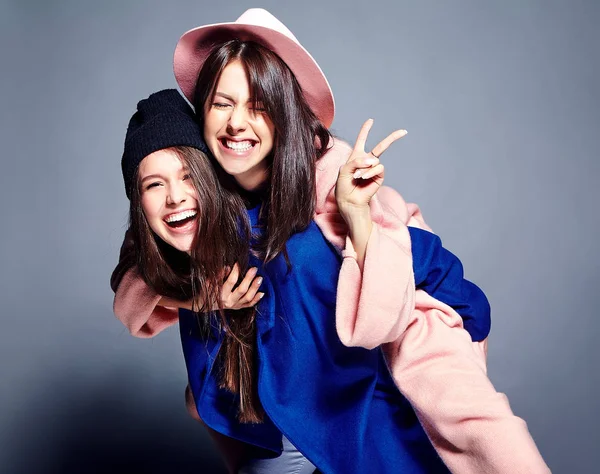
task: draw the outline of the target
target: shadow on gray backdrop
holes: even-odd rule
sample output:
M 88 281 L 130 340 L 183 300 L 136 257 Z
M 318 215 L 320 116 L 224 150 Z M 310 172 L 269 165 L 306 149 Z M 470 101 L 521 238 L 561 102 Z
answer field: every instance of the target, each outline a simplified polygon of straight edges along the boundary
M 155 405 L 162 407 L 156 411 L 146 397 L 142 406 L 130 398 L 119 397 L 120 387 L 126 386 L 127 368 L 109 377 L 102 377 L 102 384 L 94 384 L 98 388 L 83 390 L 77 387 L 77 374 L 63 374 L 61 378 L 41 380 L 37 390 L 29 391 L 23 396 L 11 422 L 5 427 L 9 433 L 19 433 L 19 437 L 13 437 L 5 447 L 11 453 L 4 472 L 14 474 L 79 474 L 90 473 L 133 474 L 138 473 L 153 474 L 202 473 L 226 474 L 225 470 L 202 426 L 190 418 L 186 419 L 182 393 L 179 406 L 167 407 L 156 398 Z M 52 391 L 60 391 L 65 397 L 52 397 L 54 403 L 46 404 L 44 398 L 49 399 Z

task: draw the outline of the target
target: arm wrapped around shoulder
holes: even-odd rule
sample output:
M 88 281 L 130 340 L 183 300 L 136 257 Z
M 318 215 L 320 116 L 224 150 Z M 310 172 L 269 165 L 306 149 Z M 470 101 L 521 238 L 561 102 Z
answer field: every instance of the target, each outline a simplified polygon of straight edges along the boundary
M 174 308 L 169 308 L 158 306 L 161 296 L 154 292 L 137 273 L 133 268 L 124 273 L 116 292 L 113 305 L 113 310 L 116 316 L 127 328 L 133 336 L 144 338 L 152 337 L 178 321 L 178 310 Z
M 119 261 L 111 276 L 110 284 L 115 294 L 113 305 L 113 311 L 116 316 L 127 328 L 133 336 L 144 338 L 152 337 L 178 321 L 178 309 L 158 306 L 161 297 L 148 286 L 135 270 L 135 262 L 133 249 L 134 243 L 129 230 L 125 233 L 124 240 L 120 250 Z

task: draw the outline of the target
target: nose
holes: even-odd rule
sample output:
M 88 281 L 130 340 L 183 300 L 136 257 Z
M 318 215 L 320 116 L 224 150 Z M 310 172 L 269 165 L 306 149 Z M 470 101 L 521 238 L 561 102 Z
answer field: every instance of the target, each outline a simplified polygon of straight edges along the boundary
M 245 107 L 239 106 L 235 106 L 230 115 L 227 126 L 227 132 L 233 135 L 241 132 L 245 130 L 247 126 L 248 120 L 248 112 Z
M 187 194 L 186 190 L 186 186 L 182 183 L 172 183 L 169 187 L 166 199 L 168 205 L 177 205 L 181 203 L 186 201 Z

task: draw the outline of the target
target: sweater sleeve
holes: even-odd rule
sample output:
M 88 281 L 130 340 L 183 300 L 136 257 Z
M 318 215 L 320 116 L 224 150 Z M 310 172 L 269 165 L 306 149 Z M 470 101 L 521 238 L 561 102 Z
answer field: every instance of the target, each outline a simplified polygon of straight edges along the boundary
M 367 245 L 363 275 L 358 267 L 353 250 L 331 192 L 337 178 L 337 173 L 347 154 L 340 159 L 330 152 L 325 156 L 317 175 L 317 214 L 315 220 L 328 240 L 341 249 L 344 257 L 338 283 L 336 319 L 338 333 L 344 344 L 374 347 L 380 343 L 396 385 L 413 407 L 439 455 L 453 473 L 470 474 L 533 474 L 549 472 L 523 420 L 513 415 L 506 397 L 496 391 L 486 374 L 485 342 L 473 342 L 458 313 L 451 307 L 421 290 L 415 290 L 410 232 L 406 225 L 428 229 L 417 206 L 406 204 L 399 194 L 383 186 L 371 202 L 373 230 Z M 419 283 L 437 290 L 435 274 L 428 280 L 430 272 L 421 268 L 418 272 Z M 332 151 L 343 151 L 343 146 L 334 146 Z M 462 279 L 462 270 L 453 269 Z
M 113 306 L 113 310 L 116 316 L 127 328 L 133 336 L 144 338 L 152 337 L 178 321 L 178 309 L 157 306 L 161 296 L 154 292 L 137 273 L 133 268 L 125 272 L 116 291 Z
M 127 328 L 133 336 L 144 338 L 152 337 L 178 321 L 178 310 L 174 308 L 168 308 L 156 305 L 161 297 L 152 290 L 148 286 L 134 269 L 133 250 L 133 241 L 128 230 L 125 236 L 120 252 L 119 261 L 111 277 L 111 287 L 115 293 L 113 305 L 113 311 L 116 316 Z
M 404 331 L 408 323 L 409 314 L 413 311 L 415 286 L 410 249 L 410 237 L 407 227 L 400 223 L 395 226 L 373 222 L 372 231 L 368 241 L 362 273 L 359 267 L 351 241 L 347 237 L 345 248 L 342 253 L 343 259 L 338 282 L 336 318 L 337 331 L 342 343 L 348 346 L 358 346 L 370 349 L 398 338 Z M 378 318 L 372 318 L 375 313 Z
M 416 290 L 415 307 L 406 330 L 399 339 L 382 347 L 396 385 L 413 407 L 419 419 L 436 450 L 451 472 L 465 474 L 545 474 L 550 472 L 538 450 L 524 420 L 514 415 L 505 395 L 496 391 L 486 374 L 484 347 L 482 343 L 473 343 L 469 335 L 463 328 L 462 319 L 453 309 L 421 290 Z
M 397 340 L 382 346 L 395 383 L 414 408 L 420 421 L 441 458 L 453 473 L 468 474 L 545 474 L 550 472 L 538 450 L 524 420 L 514 415 L 505 395 L 496 391 L 486 373 L 486 340 L 477 342 L 489 332 L 489 304 L 481 291 L 463 278 L 462 266 L 457 258 L 444 249 L 440 239 L 431 233 L 416 205 L 408 204 L 408 221 L 414 265 L 416 287 L 414 310 L 410 315 L 405 331 Z M 383 187 L 380 191 L 380 201 L 387 206 L 387 212 L 393 214 L 398 201 L 395 190 Z
M 409 219 L 405 201 L 398 194 L 394 213 L 385 213 L 377 193 L 371 200 L 370 205 L 373 226 L 367 245 L 362 273 L 359 267 L 351 241 L 347 236 L 347 227 L 338 210 L 334 192 L 339 169 L 346 161 L 351 149 L 347 144 L 336 140 L 333 146 L 317 164 L 317 202 L 315 220 L 326 238 L 340 250 L 343 258 L 338 281 L 336 308 L 336 327 L 338 335 L 345 345 L 372 348 L 397 339 L 404 331 L 414 307 L 414 296 L 415 290 L 410 237 L 408 229 L 404 222 Z

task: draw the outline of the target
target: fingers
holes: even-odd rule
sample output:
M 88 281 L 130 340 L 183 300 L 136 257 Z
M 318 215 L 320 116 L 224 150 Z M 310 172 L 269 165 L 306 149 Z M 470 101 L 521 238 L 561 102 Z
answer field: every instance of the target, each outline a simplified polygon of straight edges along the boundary
M 372 155 L 378 158 L 387 150 L 389 146 L 397 140 L 403 137 L 407 134 L 407 130 L 396 130 L 389 135 L 375 146 L 370 153 Z
M 379 164 L 379 159 L 373 157 L 369 155 L 364 156 L 356 159 L 351 162 L 346 164 L 347 169 L 346 173 L 352 174 L 353 178 L 358 178 L 362 174 L 364 169 L 369 169 Z
M 365 147 L 369 132 L 373 124 L 373 119 L 368 119 L 362 126 L 357 138 L 353 151 L 350 156 L 352 157 L 355 153 L 364 153 Z M 350 157 L 349 160 L 350 162 Z
M 370 179 L 380 174 L 383 176 L 383 165 L 380 165 L 379 158 L 389 147 L 393 143 L 407 134 L 407 130 L 397 130 L 389 135 L 383 140 L 377 144 L 369 154 L 365 155 L 363 150 L 363 156 L 356 157 L 346 163 L 344 171 L 349 174 L 355 179 Z M 366 138 L 369 129 L 372 124 L 372 119 L 369 126 L 368 120 L 361 130 L 357 144 L 362 138 Z M 369 168 L 373 169 L 377 167 L 376 171 L 368 172 L 363 171 Z M 356 145 L 354 150 L 352 155 L 356 155 Z M 361 146 L 364 148 L 364 141 Z
M 252 266 L 246 273 L 243 280 L 240 283 L 235 290 L 234 293 L 237 293 L 239 295 L 244 295 L 248 290 L 257 272 L 257 268 Z
M 223 286 L 221 297 L 222 306 L 227 309 L 239 309 L 254 306 L 264 296 L 264 292 L 258 292 L 263 280 L 260 276 L 256 277 L 258 269 L 255 267 L 250 268 L 246 273 L 244 277 L 237 287 L 235 285 L 239 276 L 239 267 L 236 263 Z
M 246 306 L 246 307 L 250 307 L 254 306 L 263 298 L 264 294 L 263 292 L 260 292 L 255 295 L 255 296 Z
M 347 163 L 355 161 L 360 157 L 365 154 L 365 147 L 368 136 L 373 124 L 373 119 L 368 119 L 363 125 L 359 133 L 352 152 L 349 157 Z M 407 134 L 407 130 L 396 130 L 389 135 L 375 146 L 369 154 L 373 158 L 378 159 L 389 147 L 393 143 Z M 376 163 L 371 163 L 370 166 L 372 166 Z
M 358 170 L 354 173 L 353 178 L 358 179 L 367 180 L 375 178 L 384 179 L 384 164 L 379 164 L 375 166 L 366 170 Z
M 237 283 L 239 276 L 239 265 L 235 262 L 233 269 L 232 269 L 223 285 L 223 294 L 227 294 L 231 292 Z
M 248 290 L 239 298 L 236 304 L 237 308 L 236 309 L 253 306 L 255 304 L 264 296 L 264 292 L 258 292 L 259 289 L 262 283 L 262 277 L 258 276 L 260 277 L 255 278 Z

